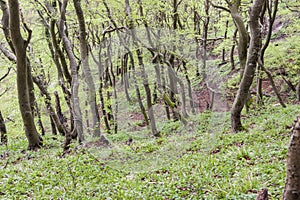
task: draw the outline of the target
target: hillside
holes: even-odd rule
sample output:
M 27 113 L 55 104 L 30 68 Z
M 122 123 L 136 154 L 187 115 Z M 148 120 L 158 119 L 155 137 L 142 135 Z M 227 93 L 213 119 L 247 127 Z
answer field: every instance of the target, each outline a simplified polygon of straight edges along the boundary
M 27 149 L 28 144 L 19 107 L 17 85 L 17 68 L 15 63 L 8 60 L 2 48 L 10 48 L 5 42 L 5 34 L 1 32 L 0 78 L 9 71 L 7 77 L 0 81 L 0 110 L 4 118 L 9 143 L 0 145 L 0 199 L 196 199 L 255 199 L 261 190 L 268 189 L 269 199 L 281 199 L 285 185 L 286 171 L 286 159 L 292 124 L 295 116 L 299 114 L 299 101 L 298 97 L 300 60 L 300 21 L 297 1 L 289 6 L 281 2 L 272 30 L 271 40 L 264 57 L 264 66 L 270 73 L 286 107 L 281 106 L 266 72 L 256 72 L 247 103 L 249 110 L 243 109 L 241 114 L 244 130 L 236 133 L 231 128 L 230 110 L 240 85 L 240 70 L 237 30 L 228 13 L 211 6 L 208 14 L 204 2 L 178 2 L 178 10 L 172 8 L 172 2 L 143 1 L 145 16 L 141 12 L 140 1 L 133 5 L 130 14 L 127 2 L 88 2 L 82 5 L 86 19 L 88 48 L 91 56 L 82 61 L 82 49 L 74 7 L 71 3 L 66 11 L 67 36 L 69 37 L 76 64 L 72 72 L 69 55 L 58 26 L 50 33 L 50 24 L 58 24 L 60 16 L 40 1 L 29 2 L 21 1 L 28 24 L 33 30 L 31 42 L 26 52 L 32 68 L 30 74 L 45 87 L 45 93 L 35 81 L 35 103 L 40 112 L 32 111 L 38 131 L 42 135 L 42 130 L 38 123 L 38 113 L 44 130 L 42 146 L 31 151 Z M 74 84 L 68 78 L 68 73 L 79 80 L 78 99 L 82 114 L 81 121 L 85 140 L 79 144 L 73 122 L 78 120 L 73 111 Z M 54 135 L 49 104 L 53 107 L 66 131 L 65 137 L 58 131 Z M 93 126 L 93 115 L 90 111 L 90 89 L 89 80 L 94 80 L 96 114 L 100 115 L 98 122 Z M 262 83 L 263 105 L 257 103 L 257 81 L 260 77 Z M 241 12 L 246 25 L 248 3 L 243 2 Z M 205 22 L 210 19 L 207 38 L 204 37 Z M 27 36 L 26 24 L 22 21 L 22 36 Z M 58 113 L 57 96 L 60 100 L 62 113 Z M 68 135 L 73 137 L 69 145 L 65 146 Z M 172 20 L 177 13 L 179 17 L 173 25 Z M 268 24 L 262 25 L 263 35 Z M 99 129 L 101 138 L 94 134 Z M 85 71 L 86 62 L 91 69 Z M 42 9 L 48 12 L 35 12 Z M 60 56 L 57 62 L 54 55 Z M 58 46 L 53 45 L 56 38 Z M 205 76 L 201 74 L 204 66 Z M 143 30 L 148 25 L 153 27 Z M 59 75 L 59 64 L 62 71 Z M 154 118 L 149 117 L 152 111 Z M 67 68 L 63 68 L 64 60 Z

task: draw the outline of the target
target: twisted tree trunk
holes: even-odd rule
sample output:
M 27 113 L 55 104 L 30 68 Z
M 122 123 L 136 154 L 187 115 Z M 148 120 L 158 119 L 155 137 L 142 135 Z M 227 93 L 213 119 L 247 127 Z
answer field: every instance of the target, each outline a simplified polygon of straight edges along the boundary
M 259 21 L 260 14 L 262 10 L 265 0 L 256 0 L 253 4 L 251 8 L 250 15 L 250 19 L 249 23 L 251 32 L 251 37 L 249 51 L 247 57 L 246 67 L 235 99 L 232 107 L 231 114 L 231 123 L 233 131 L 236 132 L 240 131 L 244 129 L 241 122 L 241 112 L 246 102 L 250 87 L 253 81 L 261 47 L 262 43 L 261 31 L 261 27 Z
M 82 116 L 79 99 L 78 95 L 79 83 L 79 82 L 76 59 L 72 49 L 72 45 L 70 40 L 66 33 L 66 28 L 65 24 L 66 18 L 66 9 L 68 1 L 69 0 L 64 0 L 61 7 L 61 11 L 59 23 L 59 32 L 61 37 L 69 59 L 71 71 L 72 80 L 71 84 L 72 92 L 71 101 L 71 105 L 72 111 L 74 115 L 74 130 L 72 130 L 74 136 L 78 134 L 78 140 L 80 144 L 84 139 L 83 131 Z M 71 139 L 71 135 L 67 133 L 66 137 L 66 141 L 64 149 L 68 149 L 67 148 Z

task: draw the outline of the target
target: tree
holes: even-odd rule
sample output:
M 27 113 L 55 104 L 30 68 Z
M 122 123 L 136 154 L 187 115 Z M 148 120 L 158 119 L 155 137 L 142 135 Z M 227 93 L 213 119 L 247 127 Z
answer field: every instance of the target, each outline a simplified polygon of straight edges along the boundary
M 4 144 L 7 145 L 7 132 L 5 122 L 2 115 L 1 110 L 0 109 L 0 144 Z M 7 73 L 3 76 L 0 78 L 0 82 L 9 75 L 9 73 L 11 69 L 12 68 L 9 68 Z M 8 90 L 5 90 L 1 95 L 0 93 L 0 97 L 4 94 L 6 94 L 4 93 Z
M 241 123 L 241 112 L 247 100 L 248 95 L 250 87 L 253 81 L 261 47 L 262 45 L 261 27 L 259 19 L 265 0 L 255 0 L 250 10 L 249 23 L 251 34 L 250 44 L 249 49 L 247 56 L 246 68 L 243 74 L 242 79 L 239 86 L 239 89 L 235 98 L 231 111 L 231 125 L 234 132 L 240 131 L 244 129 Z
M 153 135 L 157 137 L 160 137 L 160 133 L 157 131 L 155 119 L 152 102 L 151 95 L 151 90 L 149 86 L 148 77 L 146 72 L 145 69 L 143 58 L 142 51 L 138 44 L 138 39 L 136 33 L 135 26 L 133 22 L 133 20 L 131 16 L 131 9 L 130 5 L 129 0 L 125 0 L 126 6 L 126 15 L 127 15 L 129 19 L 131 35 L 133 40 L 134 47 L 136 48 L 136 52 L 138 59 L 138 63 L 141 71 L 141 75 L 143 79 L 143 85 L 146 93 L 146 97 L 148 112 L 148 118 L 149 116 L 151 130 Z
M 238 55 L 240 63 L 240 73 L 242 79 L 242 75 L 243 76 L 246 64 L 247 56 L 247 49 L 249 40 L 249 36 L 245 25 L 243 21 L 243 19 L 239 11 L 241 4 L 241 0 L 232 1 L 226 0 L 226 1 L 228 5 L 229 9 L 224 7 L 212 4 L 214 7 L 222 9 L 230 13 L 231 16 L 234 22 L 239 34 L 238 49 Z
M 2 114 L 0 109 L 0 131 L 1 137 L 0 135 L 1 141 L 0 141 L 1 143 L 0 144 L 7 144 L 7 132 L 4 119 L 3 120 Z
M 95 136 L 100 136 L 100 129 L 99 122 L 100 124 L 100 119 L 96 102 L 96 94 L 95 87 L 90 67 L 89 68 L 88 53 L 87 33 L 86 31 L 84 14 L 81 5 L 81 1 L 79 0 L 73 0 L 73 2 L 78 20 L 79 24 L 79 29 L 80 51 L 82 64 L 82 68 L 85 80 L 88 86 L 88 94 L 89 92 L 88 101 L 89 103 L 92 116 L 92 127 Z
M 300 150 L 300 116 L 297 116 L 294 122 L 291 138 L 288 150 L 287 158 L 286 171 L 286 178 L 285 187 L 283 195 L 283 199 L 286 200 L 299 200 L 300 198 L 300 156 L 299 158 Z
M 34 121 L 33 111 L 31 106 L 30 93 L 31 93 L 29 84 L 30 80 L 27 80 L 32 76 L 28 75 L 31 73 L 27 64 L 26 49 L 30 41 L 31 37 L 31 31 L 27 26 L 26 29 L 29 35 L 25 41 L 22 37 L 20 29 L 20 21 L 19 4 L 18 0 L 9 0 L 9 27 L 10 35 L 15 52 L 16 57 L 17 61 L 17 85 L 18 97 L 19 105 L 24 126 L 25 132 L 28 142 L 28 149 L 31 150 L 41 147 L 42 143 L 42 139 L 37 131 Z
M 268 14 L 268 29 L 266 35 L 265 42 L 260 51 L 258 62 L 257 91 L 257 102 L 258 106 L 263 104 L 262 97 L 263 97 L 262 92 L 262 79 L 260 76 L 260 71 L 263 70 L 267 75 L 269 79 L 273 89 L 282 107 L 286 107 L 286 106 L 283 101 L 273 79 L 271 72 L 264 66 L 264 55 L 266 50 L 269 45 L 271 39 L 272 33 L 273 24 L 274 24 L 276 18 L 276 14 L 278 9 L 278 0 L 273 1 L 267 1 L 264 7 L 264 10 L 266 10 Z M 261 24 L 264 24 L 264 19 L 262 16 L 260 19 Z
M 72 112 L 74 112 L 74 130 L 72 130 L 72 132 L 76 132 L 77 135 L 78 133 L 78 140 L 80 144 L 84 139 L 83 131 L 82 116 L 79 99 L 78 95 L 79 85 L 79 80 L 77 67 L 76 58 L 73 51 L 72 46 L 72 44 L 66 32 L 66 10 L 68 2 L 68 0 L 64 0 L 62 4 L 60 9 L 61 11 L 59 23 L 59 32 L 63 42 L 63 44 L 68 56 L 70 64 L 72 80 L 71 85 L 72 92 L 71 101 Z M 71 134 L 67 134 L 66 136 L 66 140 L 64 149 L 67 149 L 69 144 L 71 141 Z

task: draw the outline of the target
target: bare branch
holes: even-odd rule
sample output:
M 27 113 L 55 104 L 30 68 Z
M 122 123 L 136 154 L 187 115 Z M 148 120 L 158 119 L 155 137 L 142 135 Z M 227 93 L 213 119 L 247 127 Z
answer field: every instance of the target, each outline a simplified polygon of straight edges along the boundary
M 9 89 L 10 88 L 6 88 L 0 95 L 1 98 Z
M 11 68 L 12 67 L 9 67 L 7 73 L 3 76 L 0 78 L 0 82 L 1 81 L 9 75 Z
M 32 30 L 28 27 L 26 22 L 25 21 L 22 10 L 20 8 L 20 15 L 22 23 L 24 27 L 27 32 L 28 33 L 27 38 L 25 41 L 25 47 L 27 47 L 30 42 L 32 35 Z
M 292 12 L 299 13 L 300 13 L 300 10 L 297 10 L 292 8 L 287 4 L 289 3 L 284 3 L 286 4 L 286 8 Z M 299 6 L 294 6 L 295 8 L 299 8 Z
M 10 50 L 6 48 L 4 44 L 0 42 L 0 50 L 5 56 L 6 57 L 11 61 L 15 63 L 16 63 L 16 58 L 15 54 L 10 51 Z
M 39 2 L 41 1 L 35 0 L 36 3 L 41 6 L 44 11 L 47 15 L 48 17 L 52 17 L 51 13 L 50 13 L 48 8 L 47 7 L 42 4 L 44 3 Z
M 227 8 L 219 5 L 217 5 L 212 2 L 209 3 L 215 8 L 217 8 L 225 11 L 230 13 L 230 9 Z M 229 4 L 228 1 L 227 3 Z
M 125 30 L 123 29 L 128 30 L 128 28 L 123 26 L 115 28 L 113 28 L 110 26 L 109 26 L 103 30 L 102 35 L 105 36 L 105 34 L 110 33 L 116 31 L 123 30 Z

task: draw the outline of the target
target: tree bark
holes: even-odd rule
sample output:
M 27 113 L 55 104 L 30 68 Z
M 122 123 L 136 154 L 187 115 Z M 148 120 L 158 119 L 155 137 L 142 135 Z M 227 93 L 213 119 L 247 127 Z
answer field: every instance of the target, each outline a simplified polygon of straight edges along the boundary
M 88 59 L 88 51 L 87 34 L 85 26 L 85 22 L 84 15 L 81 5 L 81 0 L 73 0 L 73 2 L 78 20 L 79 24 L 79 30 L 80 50 L 83 73 L 86 84 L 87 82 L 88 88 L 88 101 L 90 108 L 92 119 L 92 128 L 94 135 L 95 136 L 100 137 L 100 119 L 96 103 L 96 93 L 94 81 L 91 72 Z
M 7 132 L 4 120 L 2 116 L 1 110 L 0 112 L 0 126 L 1 140 L 1 144 L 7 144 Z
M 286 178 L 285 187 L 283 195 L 283 200 L 299 200 L 300 198 L 300 156 L 299 158 L 300 152 L 300 116 L 298 115 L 295 120 L 294 123 L 290 142 L 288 150 L 287 158 L 286 171 Z
M 258 60 L 259 56 L 260 49 L 262 44 L 261 32 L 261 28 L 259 20 L 260 13 L 265 2 L 265 0 L 255 0 L 251 8 L 249 19 L 250 18 L 249 26 L 250 24 L 251 37 L 249 51 L 247 57 L 247 62 L 245 70 L 236 96 L 232 107 L 231 114 L 231 125 L 234 132 L 240 131 L 244 129 L 241 122 L 241 113 L 244 106 L 246 102 L 250 87 L 253 81 Z
M 239 13 L 239 9 L 241 2 L 240 0 L 236 0 L 231 6 L 230 4 L 230 13 L 233 19 L 238 30 L 239 35 L 238 48 L 238 52 L 240 64 L 240 69 L 241 79 L 244 74 L 245 66 L 246 68 L 247 52 L 247 48 L 249 39 L 248 38 L 249 36 L 242 18 L 240 14 Z
M 205 10 L 205 17 L 203 21 L 203 25 L 202 42 L 203 47 L 202 62 L 202 77 L 205 81 L 207 73 L 206 75 L 207 55 L 207 42 L 209 27 L 210 18 L 209 13 L 210 5 L 209 0 L 205 0 L 204 6 Z
M 300 102 L 300 79 L 299 77 L 298 82 L 296 88 L 296 94 L 298 102 Z
M 2 13 L 2 20 L 1 18 L 2 29 L 4 33 L 5 38 L 8 43 L 10 47 L 14 54 L 15 52 L 14 47 L 12 41 L 10 37 L 9 24 L 9 11 L 7 5 L 7 3 L 5 1 L 1 0 L 0 2 Z
M 42 141 L 40 136 L 37 131 L 36 127 L 34 123 L 34 117 L 32 113 L 30 98 L 30 94 L 28 82 L 28 74 L 32 72 L 28 71 L 26 53 L 26 49 L 31 37 L 31 32 L 29 32 L 27 40 L 23 40 L 20 29 L 19 6 L 18 0 L 9 0 L 9 27 L 11 39 L 15 50 L 17 61 L 17 85 L 19 105 L 27 139 L 29 144 L 28 145 L 28 149 L 31 150 L 38 148 L 42 145 Z
M 65 16 L 68 0 L 64 0 L 61 7 L 61 12 L 59 24 L 59 32 L 61 37 L 68 56 L 70 64 L 72 80 L 71 84 L 72 92 L 71 101 L 71 105 L 74 117 L 74 130 L 72 130 L 73 134 L 78 135 L 78 142 L 81 143 L 84 139 L 83 131 L 82 116 L 79 99 L 78 95 L 79 83 L 79 82 L 76 59 L 72 49 L 71 41 L 69 39 L 66 33 L 66 28 L 65 24 L 66 18 Z M 66 141 L 70 141 L 70 136 L 66 135 Z M 66 145 L 68 145 L 67 142 Z

